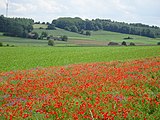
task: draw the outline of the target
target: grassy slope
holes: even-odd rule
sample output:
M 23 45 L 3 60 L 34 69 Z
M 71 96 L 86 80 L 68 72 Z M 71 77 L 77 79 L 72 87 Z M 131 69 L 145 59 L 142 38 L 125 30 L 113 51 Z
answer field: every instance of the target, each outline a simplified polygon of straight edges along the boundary
M 94 62 L 111 61 L 120 60 L 124 61 L 132 59 L 137 59 L 155 56 L 159 56 L 160 54 L 160 47 L 158 46 L 141 47 L 136 46 L 138 47 L 12 47 L 4 47 L 0 48 L 1 57 L 0 58 L 0 71 L 6 71 L 22 69 L 28 69 L 38 67 L 59 66 L 72 64 L 83 63 Z
M 46 40 L 44 41 L 45 40 L 40 40 L 28 39 L 15 37 L 1 36 L 0 37 L 0 43 L 1 41 L 4 45 L 9 44 L 9 45 L 22 46 L 47 46 L 47 41 Z
M 92 31 L 92 35 L 91 36 L 87 36 L 71 32 L 67 31 L 66 31 L 62 29 L 57 28 L 57 30 L 46 30 L 47 25 L 37 24 L 35 24 L 34 27 L 34 31 L 38 32 L 40 34 L 44 31 L 45 31 L 50 35 L 59 36 L 63 35 L 67 35 L 69 38 L 68 42 L 56 42 L 57 44 L 55 45 L 60 46 L 72 46 L 83 45 L 81 46 L 88 45 L 98 45 L 103 46 L 107 45 L 110 41 L 122 43 L 120 42 L 124 41 L 123 37 L 124 38 L 129 36 L 135 39 L 131 40 L 125 40 L 128 44 L 131 42 L 133 42 L 137 44 L 138 45 L 156 45 L 160 40 L 160 39 L 154 39 L 140 36 L 124 34 L 112 32 L 104 31 Z M 47 46 L 47 40 L 40 40 L 26 39 L 14 37 L 10 37 L 2 36 L 2 34 L 0 34 L 0 42 L 2 42 L 5 44 L 15 45 L 18 46 Z M 45 28 L 43 29 L 39 29 L 40 27 Z
M 104 31 L 92 31 L 92 35 L 90 36 L 81 35 L 79 34 L 67 31 L 66 31 L 62 29 L 57 28 L 57 30 L 48 30 L 35 28 L 34 31 L 38 32 L 40 34 L 43 32 L 41 31 L 45 31 L 50 35 L 59 36 L 63 35 L 67 35 L 69 38 L 69 42 L 72 43 L 76 44 L 80 44 L 79 42 L 81 42 L 81 44 L 94 44 L 104 45 L 109 44 L 107 43 L 111 41 L 121 43 L 121 42 L 124 41 L 123 37 L 124 38 L 125 38 L 129 36 L 133 38 L 135 39 L 129 40 L 125 40 L 129 45 L 130 42 L 133 42 L 140 45 L 156 45 L 159 40 L 160 42 L 160 39 L 154 39 L 146 37 L 145 37 L 134 35 L 123 34 L 114 32 Z
M 45 24 L 35 24 L 34 23 L 33 28 L 38 28 L 39 30 L 40 27 L 45 29 L 46 27 L 47 29 L 47 25 Z

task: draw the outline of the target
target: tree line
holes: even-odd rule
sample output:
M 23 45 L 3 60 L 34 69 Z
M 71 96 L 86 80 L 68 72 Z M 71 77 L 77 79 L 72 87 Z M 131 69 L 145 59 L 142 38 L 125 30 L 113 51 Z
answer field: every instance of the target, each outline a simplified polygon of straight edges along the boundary
M 122 22 L 118 22 L 105 19 L 97 19 L 87 20 L 89 19 L 84 20 L 78 17 L 72 18 L 68 17 L 64 17 L 62 18 L 54 19 L 50 25 L 50 23 L 46 23 L 48 25 L 47 29 L 50 30 L 55 30 L 57 26 L 59 28 L 60 28 L 73 32 L 79 33 L 85 35 L 91 35 L 90 31 L 104 30 L 109 31 L 122 33 L 129 34 L 144 36 L 154 38 L 160 37 L 160 28 L 156 26 L 151 26 L 139 23 L 132 23 L 130 24 Z M 36 33 L 32 32 L 33 28 L 34 21 L 33 19 L 19 18 L 7 18 L 2 15 L 0 17 L 0 32 L 3 32 L 4 34 L 5 35 L 18 37 L 31 38 L 37 39 L 39 35 Z M 42 37 L 45 37 L 41 35 L 40 37 L 44 38 Z M 45 23 L 45 22 L 43 23 L 44 25 Z
M 22 37 L 26 38 L 28 37 L 28 33 L 30 33 L 33 29 L 34 20 L 30 19 L 22 18 L 7 18 L 2 15 L 0 17 L 0 32 L 3 32 L 4 34 L 5 35 L 17 37 Z
M 64 17 L 62 18 L 54 19 L 51 24 L 53 26 L 64 29 L 69 31 L 78 33 L 83 34 L 84 31 L 87 30 L 91 30 L 95 31 L 100 30 L 104 30 L 109 31 L 122 33 L 129 34 L 144 36 L 153 38 L 160 37 L 160 28 L 156 26 L 151 26 L 139 23 L 134 23 L 128 24 L 128 23 L 112 21 L 109 19 L 97 19 L 87 20 L 89 19 L 84 20 L 78 17 L 72 18 L 68 17 Z

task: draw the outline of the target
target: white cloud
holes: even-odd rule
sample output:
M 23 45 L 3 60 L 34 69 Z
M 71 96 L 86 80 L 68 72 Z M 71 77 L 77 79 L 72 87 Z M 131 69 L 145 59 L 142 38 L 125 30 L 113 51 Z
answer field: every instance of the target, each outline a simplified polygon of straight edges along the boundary
M 157 19 L 160 19 L 160 13 L 159 15 L 160 7 L 160 1 L 158 0 L 106 0 L 56 0 L 8 0 L 10 1 L 9 8 L 9 15 L 14 17 L 18 16 L 19 17 L 30 17 L 36 20 L 36 21 L 40 20 L 41 21 L 50 21 L 56 18 L 63 16 L 75 17 L 76 16 L 84 18 L 103 18 L 127 22 L 140 22 L 148 24 L 152 24 L 160 26 L 160 24 Z M 0 0 L 0 13 L 3 14 L 5 13 L 5 0 Z
M 0 10 L 3 9 L 7 8 L 5 7 L 6 3 L 6 0 L 0 0 Z

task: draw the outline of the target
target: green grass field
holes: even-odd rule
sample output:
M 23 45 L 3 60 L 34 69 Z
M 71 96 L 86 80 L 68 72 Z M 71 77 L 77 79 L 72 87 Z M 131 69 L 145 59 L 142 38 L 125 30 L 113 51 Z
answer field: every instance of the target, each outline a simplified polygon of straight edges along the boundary
M 134 35 L 123 34 L 114 32 L 104 31 L 91 31 L 92 36 L 87 36 L 71 32 L 61 29 L 57 28 L 57 30 L 47 30 L 47 31 L 43 29 L 36 29 L 38 28 L 34 29 L 34 31 L 39 33 L 40 34 L 44 31 L 45 31 L 50 35 L 56 36 L 67 35 L 69 37 L 69 41 L 70 43 L 79 44 L 87 44 L 91 45 L 93 44 L 97 45 L 95 44 L 101 45 L 103 46 L 108 44 L 108 43 L 112 41 L 112 42 L 116 42 L 121 43 L 122 41 L 126 41 L 129 45 L 130 42 L 133 42 L 137 44 L 138 45 L 156 45 L 160 40 L 160 39 L 156 39 L 145 37 Z M 134 39 L 129 40 L 125 40 L 123 39 L 129 36 L 133 38 Z
M 113 32 L 98 30 L 100 31 L 91 31 L 92 36 L 87 36 L 79 34 L 72 32 L 71 32 L 58 28 L 55 30 L 45 30 L 46 27 L 47 26 L 39 24 L 41 25 L 34 25 L 34 31 L 39 33 L 40 34 L 44 31 L 45 31 L 50 35 L 56 36 L 67 35 L 69 38 L 69 42 L 72 43 L 80 45 L 87 45 L 85 44 L 92 45 L 101 45 L 103 46 L 107 44 L 112 41 L 112 42 L 116 42 L 121 43 L 122 41 L 126 41 L 129 45 L 130 42 L 133 42 L 137 44 L 138 45 L 156 45 L 160 40 L 160 39 L 157 38 L 157 39 L 150 38 L 141 36 L 133 35 L 124 34 Z M 124 40 L 124 38 L 129 37 L 127 36 L 134 38 L 130 40 Z M 45 28 L 43 29 L 39 29 L 39 27 Z
M 34 23 L 33 28 L 39 28 L 37 29 L 41 28 L 46 29 L 47 27 L 47 25 L 45 24 L 35 24 Z
M 20 70 L 25 69 L 29 69 L 39 67 L 59 66 L 63 66 L 65 65 L 82 63 L 99 62 L 116 61 L 118 60 L 123 61 L 135 59 L 148 58 L 146 57 L 160 56 L 160 47 L 158 46 L 148 46 L 144 47 L 140 46 L 135 46 L 137 47 L 1 47 L 0 50 L 1 55 L 0 60 L 0 71 Z

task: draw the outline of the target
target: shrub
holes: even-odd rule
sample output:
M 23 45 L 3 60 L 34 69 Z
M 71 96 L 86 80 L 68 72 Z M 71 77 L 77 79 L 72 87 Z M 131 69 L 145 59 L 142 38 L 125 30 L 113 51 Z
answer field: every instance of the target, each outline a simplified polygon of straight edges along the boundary
M 160 45 L 160 42 L 158 42 L 157 45 Z
M 47 30 L 56 30 L 55 25 L 53 24 L 48 24 Z
M 48 43 L 49 46 L 54 46 L 54 40 L 49 40 Z
M 45 29 L 43 27 L 39 27 L 39 29 Z
M 126 40 L 129 39 L 133 39 L 133 38 L 128 36 L 127 38 L 123 38 Z
M 123 40 L 122 45 L 127 46 L 127 43 L 124 41 Z
M 80 32 L 80 34 L 84 35 L 85 31 L 82 29 Z
M 34 39 L 38 39 L 39 38 L 39 34 L 37 32 L 33 32 L 28 34 L 28 38 Z
M 9 45 L 10 44 L 5 45 L 8 47 Z
M 37 32 L 33 32 L 34 36 L 33 35 L 33 39 L 38 39 L 39 35 Z
M 63 36 L 61 36 L 61 40 L 63 41 L 67 41 L 68 39 L 69 38 L 65 35 Z
M 4 46 L 3 45 L 2 41 L 1 43 L 0 41 L 0 47 Z
M 108 46 L 115 46 L 120 45 L 118 43 L 114 42 L 109 42 Z
M 86 36 L 91 36 L 91 32 L 90 31 L 86 31 Z
M 130 45 L 131 46 L 135 46 L 135 43 L 131 42 Z

